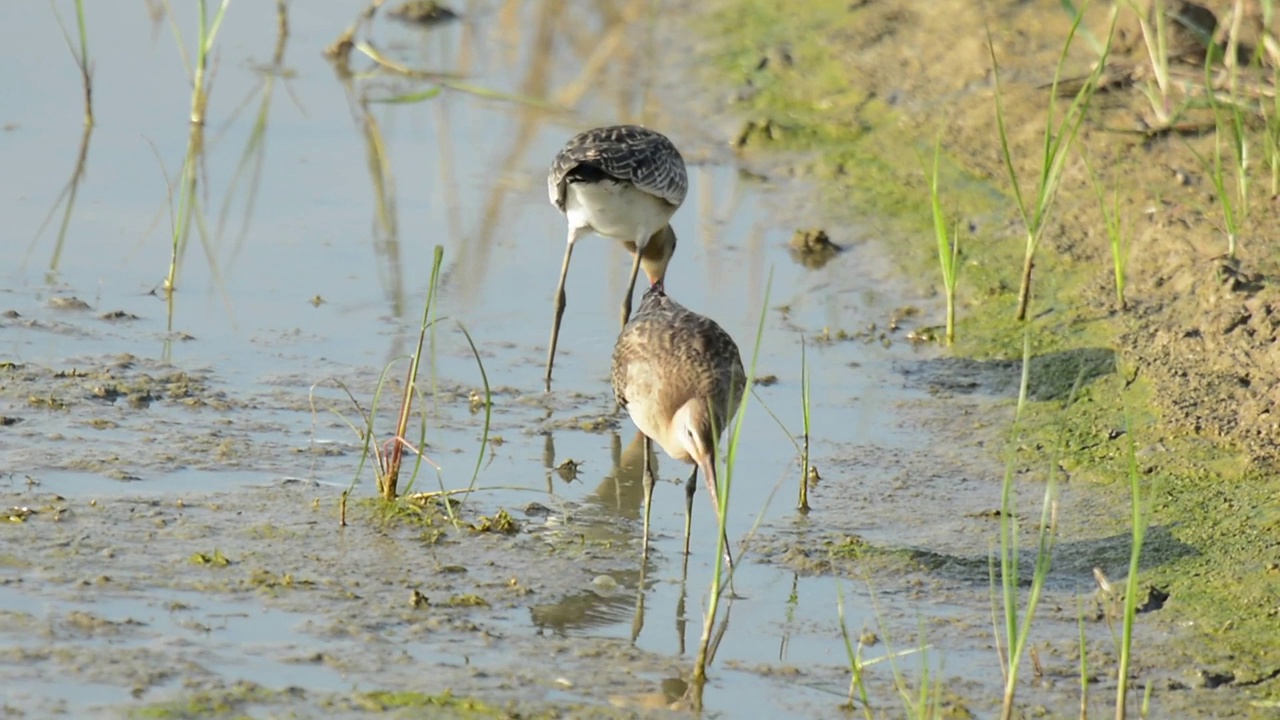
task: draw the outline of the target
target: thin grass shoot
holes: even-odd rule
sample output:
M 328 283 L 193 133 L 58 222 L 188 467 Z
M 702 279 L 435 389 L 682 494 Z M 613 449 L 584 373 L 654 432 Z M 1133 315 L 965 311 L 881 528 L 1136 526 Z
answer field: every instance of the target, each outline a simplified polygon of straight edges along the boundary
M 1115 707 L 1115 720 L 1124 720 L 1126 716 L 1129 670 L 1132 658 L 1132 643 L 1139 590 L 1138 582 L 1141 554 L 1151 514 L 1151 499 L 1153 495 L 1149 487 L 1144 498 L 1132 427 L 1126 427 L 1127 447 L 1127 473 L 1130 487 L 1131 513 L 1130 523 L 1132 532 L 1130 561 L 1125 585 L 1124 612 L 1120 642 Z M 1144 698 L 1144 709 L 1149 698 L 1150 688 L 1148 684 L 1148 698 Z
M 1206 170 L 1221 208 L 1223 223 L 1221 227 L 1227 238 L 1226 258 L 1236 258 L 1237 240 L 1239 233 L 1238 214 L 1233 197 L 1227 190 L 1222 155 L 1222 142 L 1220 133 L 1215 133 L 1212 161 L 1207 160 L 1188 145 L 1189 149 Z
M 802 470 L 799 482 L 799 495 L 797 509 L 803 514 L 809 513 L 811 509 L 808 498 L 808 488 L 811 469 L 810 449 L 811 445 L 811 427 L 810 376 L 808 370 L 805 339 L 801 335 L 801 390 L 803 429 Z
M 1061 51 L 1055 70 L 1045 122 L 1039 170 L 1034 195 L 1029 198 L 1023 193 L 1007 131 L 998 62 L 994 42 L 988 29 L 987 44 L 994 73 L 997 126 L 1000 148 L 1026 234 L 1023 265 L 1019 290 L 1016 317 L 1020 322 L 1026 320 L 1031 294 L 1031 285 L 1035 254 L 1049 222 L 1070 148 L 1074 143 L 1096 89 L 1110 52 L 1118 11 L 1113 7 L 1106 43 L 1096 65 L 1059 120 L 1056 105 L 1058 87 L 1071 45 L 1083 18 L 1083 11 L 1076 14 Z
M 750 393 L 744 391 L 736 411 L 718 484 L 718 511 L 717 546 L 707 611 L 704 620 L 703 631 L 694 665 L 693 684 L 700 687 L 705 684 L 709 648 L 724 584 L 724 565 L 727 516 L 735 462 Z M 746 371 L 746 381 L 749 386 L 755 374 L 767 316 L 773 273 L 771 269 L 766 282 L 762 306 L 750 364 Z M 719 453 L 715 453 L 717 464 Z
M 1082 599 L 1077 596 L 1077 620 L 1079 636 L 1079 652 L 1080 660 L 1079 665 L 1080 687 L 1080 720 L 1087 720 L 1088 710 L 1089 688 L 1088 655 L 1088 647 L 1084 617 L 1084 604 Z
M 1101 184 L 1091 167 L 1089 172 L 1104 220 L 1112 261 L 1116 308 L 1120 312 L 1127 311 L 1126 280 L 1129 246 L 1123 231 L 1123 224 L 1119 204 L 1119 182 L 1117 177 L 1112 189 L 1111 198 L 1107 198 Z
M 954 233 L 949 231 L 941 203 L 939 185 L 939 164 L 941 153 L 941 131 L 935 141 L 933 164 L 929 179 L 930 196 L 941 276 L 943 281 L 946 305 L 945 338 L 947 345 L 953 345 L 955 338 L 955 300 L 959 247 L 958 223 Z
M 850 669 L 850 684 L 848 692 L 847 704 L 844 709 L 851 711 L 855 705 L 855 699 L 860 703 L 865 720 L 873 720 L 872 708 L 863 676 L 864 665 L 862 656 L 863 646 L 862 639 L 859 638 L 856 648 L 851 640 L 846 620 L 842 584 L 838 580 L 836 584 L 837 596 L 837 610 L 843 643 Z
M 1013 455 L 1008 458 L 1002 483 L 998 546 L 999 550 L 1000 586 L 1003 609 L 1004 657 L 1005 682 L 1001 715 L 1002 720 L 1010 720 L 1014 715 L 1014 703 L 1022 657 L 1028 648 L 1032 623 L 1047 581 L 1057 535 L 1058 489 L 1058 448 L 1048 462 L 1049 471 L 1043 494 L 1037 532 L 1037 542 L 1030 584 L 1024 606 L 1020 599 L 1021 576 L 1019 564 L 1020 557 L 1019 538 L 1020 530 L 1014 493 Z M 1019 394 L 1019 416 L 1024 407 L 1029 379 L 1030 353 L 1030 328 L 1024 333 L 1023 368 Z M 1083 378 L 1082 374 L 1077 376 L 1069 397 L 1073 399 Z

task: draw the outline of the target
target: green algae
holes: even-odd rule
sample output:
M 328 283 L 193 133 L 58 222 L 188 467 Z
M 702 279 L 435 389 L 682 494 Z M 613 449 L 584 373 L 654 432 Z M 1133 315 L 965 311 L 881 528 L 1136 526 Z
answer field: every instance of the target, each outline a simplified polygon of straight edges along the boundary
M 188 560 L 193 564 L 214 567 L 226 567 L 234 562 L 225 556 L 220 550 L 214 549 L 211 553 L 199 552 L 192 555 Z
M 429 710 L 433 711 L 446 710 L 449 717 L 479 718 L 490 717 L 508 717 L 510 713 L 473 698 L 457 697 L 448 691 L 434 695 L 411 691 L 372 691 L 354 694 L 351 699 L 353 704 L 361 710 L 379 712 L 409 709 Z
M 265 705 L 284 698 L 289 691 L 277 692 L 248 681 L 243 681 L 224 688 L 210 689 L 194 691 L 181 698 L 138 707 L 128 711 L 128 717 L 138 720 L 175 720 L 217 717 L 250 717 L 247 711 L 249 705 Z

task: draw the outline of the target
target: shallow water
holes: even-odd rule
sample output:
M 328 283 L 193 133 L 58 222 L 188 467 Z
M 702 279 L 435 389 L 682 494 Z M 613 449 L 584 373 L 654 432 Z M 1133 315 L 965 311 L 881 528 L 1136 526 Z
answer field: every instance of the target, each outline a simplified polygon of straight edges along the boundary
M 927 324 L 935 303 L 913 296 L 856 228 L 829 229 L 847 250 L 820 271 L 793 261 L 785 247 L 793 229 L 811 226 L 802 187 L 750 180 L 711 128 L 697 126 L 668 82 L 670 36 L 634 4 L 589 3 L 469 2 L 458 22 L 426 30 L 379 18 L 372 31 L 379 49 L 406 65 L 457 74 L 489 95 L 450 90 L 419 104 L 368 104 L 385 143 L 389 174 L 371 172 L 362 98 L 382 98 L 430 87 L 370 71 L 367 59 L 352 56 L 357 75 L 345 83 L 320 54 L 355 17 L 351 3 L 317 0 L 291 12 L 282 64 L 266 74 L 278 44 L 273 6 L 233 3 L 219 34 L 200 195 L 210 234 L 193 234 L 181 263 L 171 323 L 160 286 L 168 267 L 170 218 L 165 179 L 178 177 L 188 132 L 189 90 L 167 18 L 153 23 L 140 4 L 118 11 L 88 9 L 96 120 L 64 240 L 59 241 L 60 194 L 75 165 L 82 132 L 79 78 L 48 5 L 15 2 L 0 7 L 0 24 L 27 29 L 0 48 L 6 94 L 0 200 L 11 250 L 0 270 L 0 326 L 0 358 L 28 369 L 28 386 L 11 380 L 0 413 L 21 421 L 2 430 L 7 504 L 48 503 L 52 493 L 79 507 L 83 529 L 90 499 L 115 507 L 146 498 L 227 505 L 300 478 L 319 483 L 286 503 L 325 508 L 307 529 L 280 542 L 300 556 L 332 542 L 356 542 L 330 512 L 356 472 L 361 442 L 345 423 L 356 413 L 331 380 L 341 379 L 367 409 L 383 367 L 413 351 L 436 243 L 445 247 L 434 354 L 438 384 L 429 415 L 428 450 L 447 488 L 466 487 L 477 459 L 483 419 L 468 402 L 482 382 L 458 322 L 472 332 L 494 390 L 492 430 L 503 442 L 487 450 L 470 508 L 483 515 L 505 506 L 535 535 L 569 533 L 617 547 L 597 570 L 557 577 L 559 586 L 477 622 L 520 641 L 496 646 L 462 640 L 466 664 L 505 672 L 558 637 L 629 642 L 633 631 L 640 509 L 637 436 L 625 417 L 603 433 L 577 427 L 613 413 L 607 372 L 628 258 L 614 243 L 590 236 L 575 252 L 552 395 L 541 393 L 542 367 L 565 230 L 563 217 L 547 202 L 543 174 L 558 147 L 579 128 L 623 120 L 667 128 L 690 162 L 690 198 L 672 222 L 681 241 L 666 286 L 684 304 L 716 319 L 736 338 L 747 360 L 769 289 L 757 374 L 778 376 L 758 397 L 800 436 L 800 337 L 809 337 L 814 461 L 822 473 L 808 518 L 794 514 L 797 449 L 757 401 L 748 410 L 733 494 L 729 536 L 741 540 L 760 522 L 758 556 L 747 555 L 734 580 L 738 595 L 705 698 L 710 710 L 739 717 L 766 707 L 820 718 L 844 700 L 848 677 L 832 576 L 798 577 L 786 564 L 788 546 L 849 533 L 891 547 L 917 547 L 982 562 L 996 529 L 979 515 L 998 506 L 998 476 L 975 445 L 930 450 L 930 426 L 947 415 L 931 405 L 931 387 L 910 374 L 935 352 L 881 333 L 899 306 L 920 305 L 927 315 L 902 324 Z M 0 556 L 36 560 L 1 564 L 0 607 L 51 624 L 77 608 L 111 620 L 138 619 L 111 648 L 163 645 L 176 635 L 197 646 L 202 673 L 227 685 L 241 679 L 317 692 L 394 687 L 415 674 L 359 672 L 290 661 L 297 655 L 365 652 L 315 630 L 341 607 L 268 603 L 160 583 L 148 590 L 146 563 L 111 571 L 143 586 L 131 592 L 78 593 L 71 577 L 30 574 L 50 561 L 9 527 Z M 956 685 L 988 692 L 1000 682 L 982 581 L 901 569 L 841 583 L 850 632 L 875 627 L 899 648 L 933 642 L 927 662 Z M 660 456 L 653 547 L 637 647 L 654 663 L 692 664 L 711 572 L 713 520 L 704 489 L 694 501 L 694 553 L 682 573 L 683 468 Z M 71 712 L 162 700 L 182 691 L 174 678 L 144 682 L 80 671 L 72 685 L 49 662 L 0 665 L 24 690 L 5 690 L 6 707 Z M 95 387 L 178 373 L 197 385 L 195 407 L 157 389 L 146 403 L 96 396 Z M 419 667 L 451 665 L 429 638 L 401 631 L 392 618 L 377 630 Z M 476 676 L 442 671 L 427 692 L 502 693 Z M 536 695 L 549 702 L 600 702 L 606 690 L 587 681 Z M 173 557 L 232 544 L 226 520 Z M 49 645 L 37 632 L 4 641 L 10 659 Z M 619 40 L 592 74 L 590 28 Z M 172 603 L 188 605 L 217 632 L 192 635 Z M 264 505 L 250 499 L 240 521 L 251 527 L 278 521 Z M 1001 400 L 967 395 L 954 406 L 981 417 Z M 73 400 L 65 409 L 31 403 L 21 387 Z M 57 640 L 87 653 L 105 643 L 91 633 Z M 876 324 L 866 339 L 815 342 L 823 331 L 856 333 Z M 196 20 L 180 3 L 177 24 L 189 46 Z M 72 368 L 101 374 L 82 381 L 39 374 Z M 515 512 L 533 501 L 552 510 L 546 517 Z M 581 463 L 576 479 L 555 471 L 567 459 Z M 90 307 L 70 310 L 51 299 L 75 296 Z M 375 493 L 366 467 L 355 495 Z M 912 674 L 923 662 L 911 655 L 900 662 Z M 439 487 L 429 471 L 415 489 Z M 668 675 L 637 673 L 642 686 Z M 380 433 L 393 422 L 384 406 Z

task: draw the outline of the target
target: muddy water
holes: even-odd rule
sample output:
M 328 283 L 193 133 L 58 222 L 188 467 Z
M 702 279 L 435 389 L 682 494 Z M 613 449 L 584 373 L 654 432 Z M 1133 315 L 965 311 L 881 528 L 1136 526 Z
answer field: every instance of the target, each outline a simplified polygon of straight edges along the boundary
M 495 705 L 629 713 L 676 706 L 697 643 L 713 557 L 711 507 L 700 492 L 687 571 L 681 561 L 684 468 L 660 456 L 653 554 L 639 595 L 639 440 L 627 419 L 615 417 L 606 375 L 628 259 L 616 245 L 591 237 L 576 250 L 553 394 L 541 393 L 542 362 L 566 227 L 545 197 L 544 170 L 563 140 L 584 126 L 630 120 L 668 128 L 690 162 L 690 198 L 672 223 L 682 241 L 666 285 L 683 303 L 720 321 L 748 355 L 769 290 L 757 376 L 777 376 L 749 407 L 733 494 L 730 537 L 751 538 L 705 705 L 732 717 L 762 710 L 825 718 L 843 701 L 849 677 L 836 606 L 839 585 L 851 633 L 876 632 L 866 657 L 930 645 L 897 661 L 908 677 L 927 667 L 976 709 L 989 706 L 1001 678 L 990 638 L 985 556 L 994 534 L 999 472 L 985 451 L 1004 392 L 941 391 L 926 371 L 935 351 L 905 342 L 906 331 L 936 316 L 936 303 L 909 295 L 857 228 L 826 228 L 847 250 L 818 270 L 795 260 L 786 247 L 793 230 L 815 226 L 803 186 L 759 181 L 736 165 L 715 128 L 700 127 L 687 95 L 671 88 L 671 19 L 636 3 L 467 3 L 459 21 L 426 30 L 378 17 L 370 32 L 377 47 L 400 64 L 452 74 L 467 85 L 416 104 L 366 103 L 428 88 L 353 57 L 354 77 L 337 74 L 320 53 L 354 19 L 355 5 L 329 0 L 291 13 L 283 46 L 269 4 L 233 4 L 219 33 L 199 201 L 207 232 L 193 235 L 182 260 L 171 314 L 158 289 L 168 269 L 171 218 L 165 179 L 179 176 L 188 131 L 189 89 L 167 16 L 148 17 L 144 6 L 88 12 L 96 119 L 63 236 L 63 195 L 80 153 L 82 107 L 77 73 L 48 6 L 15 2 L 0 9 L 0 23 L 25 30 L 4 46 L 5 103 L 0 205 L 9 251 L 0 270 L 0 359 L 4 359 L 3 500 L 14 519 L 0 537 L 0 659 L 6 711 L 81 714 L 156 705 L 176 714 L 226 711 L 357 714 L 379 706 L 374 691 L 469 695 Z M 477 491 L 460 510 L 469 521 L 508 508 L 522 529 L 511 537 L 378 519 L 369 507 L 353 502 L 347 528 L 337 524 L 337 496 L 356 476 L 362 443 L 347 424 L 357 414 L 339 383 L 370 408 L 382 369 L 412 351 L 435 244 L 444 246 L 433 389 L 427 393 L 427 454 L 442 470 L 424 469 L 414 489 L 465 488 L 477 461 L 484 418 L 470 402 L 483 384 L 459 323 L 473 334 L 494 392 L 491 433 L 502 440 L 484 451 Z M 813 395 L 812 456 L 821 474 L 807 518 L 795 514 L 802 336 L 807 339 Z M 876 547 L 924 549 L 871 564 L 828 562 L 825 549 L 855 534 Z M 888 707 L 896 707 L 888 662 L 868 671 Z M 1073 638 L 1076 607 L 1067 601 L 1045 625 Z M 959 417 L 974 417 L 964 443 L 935 436 Z M 385 166 L 371 171 L 371 120 L 385 145 Z M 175 21 L 189 48 L 196 19 L 182 3 Z M 367 467 L 354 486 L 357 499 L 374 495 Z M 1067 577 L 1055 587 L 1067 597 L 1084 585 Z

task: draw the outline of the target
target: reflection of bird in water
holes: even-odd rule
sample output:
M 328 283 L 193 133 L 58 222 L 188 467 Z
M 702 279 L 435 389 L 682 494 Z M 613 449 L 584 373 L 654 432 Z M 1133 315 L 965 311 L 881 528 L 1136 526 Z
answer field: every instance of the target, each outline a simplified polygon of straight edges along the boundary
M 531 606 L 530 611 L 532 622 L 540 630 L 551 630 L 558 634 L 563 634 L 577 630 L 586 630 L 620 623 L 633 616 L 634 596 L 630 589 L 644 580 L 640 569 L 608 573 L 616 582 L 565 597 L 557 602 Z
M 642 433 L 637 432 L 626 448 L 622 449 L 620 436 L 615 433 L 612 437 L 612 469 L 586 500 L 597 504 L 622 518 L 633 520 L 639 517 L 642 500 L 642 489 L 644 465 L 645 438 Z M 649 461 L 652 467 L 656 467 L 656 457 L 649 446 Z
M 590 129 L 572 138 L 554 159 L 548 178 L 549 201 L 565 214 L 568 222 L 567 244 L 555 298 L 555 312 L 545 375 L 546 390 L 550 390 L 552 368 L 562 316 L 566 305 L 565 282 L 575 242 L 589 231 L 621 241 L 634 256 L 621 316 L 623 326 L 629 320 L 634 289 L 639 269 L 643 267 L 651 286 L 662 286 L 666 268 L 675 250 L 676 237 L 668 222 L 687 196 L 688 179 L 683 158 L 670 140 L 660 133 L 633 124 Z
M 574 630 L 585 630 L 622 622 L 631 612 L 636 597 L 625 589 L 635 588 L 642 594 L 647 584 L 642 569 L 609 573 L 619 584 L 616 589 L 596 588 L 564 598 L 556 602 L 532 607 L 531 614 L 535 626 L 562 634 Z M 619 434 L 614 433 L 611 440 L 612 469 L 584 501 L 606 514 L 632 520 L 638 516 L 642 497 L 643 452 L 646 446 L 643 435 L 638 432 L 624 450 Z M 578 525 L 586 536 L 597 542 L 606 541 L 624 545 L 633 535 L 603 518 L 594 521 L 583 512 Z M 656 461 L 650 448 L 651 462 Z
M 719 515 L 715 448 L 723 429 L 735 412 L 745 389 L 746 379 L 737 345 L 715 321 L 686 309 L 667 296 L 659 286 L 647 291 L 637 312 L 620 335 L 613 354 L 612 383 L 618 403 L 627 410 L 649 445 L 654 439 L 672 458 L 695 465 L 686 485 L 685 551 L 688 555 L 692 505 L 698 471 L 702 471 L 718 519 Z M 645 497 L 643 555 L 647 557 L 654 474 L 647 467 L 643 477 Z

